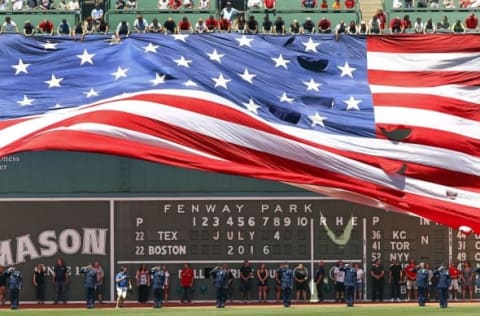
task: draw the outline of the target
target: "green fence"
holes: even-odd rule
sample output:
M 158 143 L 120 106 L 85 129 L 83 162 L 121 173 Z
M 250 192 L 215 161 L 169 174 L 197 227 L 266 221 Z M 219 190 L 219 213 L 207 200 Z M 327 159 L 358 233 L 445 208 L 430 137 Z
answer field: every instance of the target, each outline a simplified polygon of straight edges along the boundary
M 11 16 L 12 19 L 17 25 L 20 33 L 23 31 L 23 25 L 25 21 L 29 20 L 35 27 L 38 23 L 47 18 L 52 21 L 55 27 L 56 28 L 61 21 L 65 18 L 73 26 L 79 19 L 79 14 L 71 11 L 55 10 L 43 11 L 45 10 L 28 10 L 24 11 L 0 11 L 0 19 L 2 20 L 2 24 L 6 16 Z

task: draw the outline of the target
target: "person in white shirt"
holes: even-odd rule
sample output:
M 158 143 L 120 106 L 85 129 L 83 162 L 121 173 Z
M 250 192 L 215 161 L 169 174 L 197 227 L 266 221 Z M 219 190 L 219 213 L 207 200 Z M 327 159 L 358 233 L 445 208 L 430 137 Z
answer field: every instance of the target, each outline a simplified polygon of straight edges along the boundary
M 158 3 L 158 9 L 163 10 L 168 9 L 169 4 L 169 0 L 159 0 Z
M 15 0 L 12 7 L 12 10 L 16 11 L 17 10 L 21 10 L 23 9 L 24 1 L 22 0 Z
M 199 3 L 199 9 L 208 9 L 209 7 L 209 0 L 200 0 Z
M 262 8 L 262 0 L 248 0 L 247 5 L 248 8 L 251 9 L 257 9 Z
M 233 21 L 237 15 L 244 13 L 244 11 L 240 11 L 235 8 L 232 7 L 232 3 L 229 1 L 228 3 L 227 1 L 226 7 L 222 9 L 220 16 L 225 19 L 227 19 L 231 22 L 233 22 Z

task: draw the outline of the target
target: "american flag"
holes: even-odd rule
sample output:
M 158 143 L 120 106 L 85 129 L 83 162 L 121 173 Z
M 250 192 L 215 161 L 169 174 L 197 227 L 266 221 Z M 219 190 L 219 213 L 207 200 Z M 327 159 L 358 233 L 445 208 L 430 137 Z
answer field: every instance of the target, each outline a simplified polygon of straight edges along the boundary
M 94 152 L 132 157 L 180 167 L 280 181 L 323 194 L 394 211 L 417 215 L 456 228 L 467 226 L 480 233 L 480 37 L 472 35 L 387 36 L 367 37 L 342 36 L 338 41 L 333 35 L 273 36 L 234 34 L 196 34 L 163 35 L 135 34 L 118 42 L 106 36 L 91 36 L 82 41 L 59 37 L 42 37 L 28 38 L 18 35 L 1 35 L 0 40 L 0 90 L 3 98 L 0 107 L 0 156 L 30 150 L 60 150 Z

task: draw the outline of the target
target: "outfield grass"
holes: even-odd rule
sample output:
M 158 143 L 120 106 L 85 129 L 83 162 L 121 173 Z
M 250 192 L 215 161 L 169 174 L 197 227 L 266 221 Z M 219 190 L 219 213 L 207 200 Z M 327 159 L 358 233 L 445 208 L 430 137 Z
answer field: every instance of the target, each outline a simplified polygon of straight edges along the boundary
M 421 308 L 413 304 L 372 305 L 359 305 L 353 308 L 349 308 L 336 305 L 294 306 L 290 308 L 284 308 L 280 306 L 266 306 L 262 307 L 254 306 L 234 306 L 223 309 L 217 309 L 213 307 L 168 307 L 160 309 L 146 308 L 125 308 L 121 309 L 105 308 L 98 308 L 93 310 L 79 309 L 22 309 L 13 311 L 5 309 L 0 310 L 1 315 L 32 316 L 38 315 L 41 316 L 81 316 L 104 315 L 130 315 L 134 316 L 153 315 L 167 315 L 178 316 L 182 315 L 205 316 L 212 316 L 216 315 L 229 316 L 311 316 L 343 316 L 347 315 L 364 316 L 413 316 L 444 315 L 461 316 L 480 315 L 480 304 L 476 303 L 470 304 L 450 304 L 449 309 L 440 309 L 437 304 L 432 304 L 425 307 Z

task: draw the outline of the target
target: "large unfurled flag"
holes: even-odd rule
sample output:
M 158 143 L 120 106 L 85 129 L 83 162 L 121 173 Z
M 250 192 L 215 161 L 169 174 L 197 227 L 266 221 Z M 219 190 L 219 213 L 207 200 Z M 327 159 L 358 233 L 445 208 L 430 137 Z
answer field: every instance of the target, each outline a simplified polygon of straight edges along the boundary
M 0 40 L 0 89 L 2 96 L 0 107 L 0 156 L 30 150 L 59 150 L 97 152 L 143 159 L 180 167 L 239 175 L 284 182 L 324 194 L 389 210 L 414 214 L 456 228 L 467 226 L 480 233 L 480 37 L 473 35 L 454 35 L 358 37 L 342 36 L 338 41 L 331 35 L 293 36 L 258 36 L 237 34 L 157 35 L 136 34 L 119 42 L 104 36 L 92 36 L 81 42 L 59 37 L 26 38 L 19 35 L 1 35 Z

